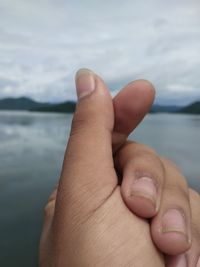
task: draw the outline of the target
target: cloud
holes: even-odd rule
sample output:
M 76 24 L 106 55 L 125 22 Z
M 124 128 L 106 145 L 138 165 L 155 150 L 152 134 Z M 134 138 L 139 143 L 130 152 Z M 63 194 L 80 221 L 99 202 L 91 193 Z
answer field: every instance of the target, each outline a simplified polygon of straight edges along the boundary
M 143 78 L 151 80 L 157 89 L 158 101 L 183 103 L 200 98 L 200 83 L 199 78 L 200 60 L 199 56 L 200 46 L 200 34 L 199 30 L 200 24 L 199 16 L 200 6 L 197 0 L 186 1 L 172 0 L 165 2 L 161 0 L 140 0 L 135 1 L 127 0 L 121 5 L 119 1 L 94 1 L 88 0 L 84 1 L 45 0 L 37 2 L 33 0 L 1 0 L 0 7 L 1 26 L 0 31 L 0 97 L 11 95 L 17 96 L 26 95 L 42 101 L 62 101 L 66 99 L 76 99 L 73 78 L 76 70 L 81 67 L 87 67 L 93 69 L 103 77 L 114 95 L 124 84 L 136 79 Z

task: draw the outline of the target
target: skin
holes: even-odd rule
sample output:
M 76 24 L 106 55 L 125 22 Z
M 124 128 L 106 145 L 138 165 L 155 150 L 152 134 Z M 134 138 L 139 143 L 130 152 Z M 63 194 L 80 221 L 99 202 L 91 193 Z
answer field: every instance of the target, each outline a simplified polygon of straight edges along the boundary
M 181 172 L 173 162 L 157 155 L 155 151 L 148 147 L 134 142 L 127 141 L 121 148 L 115 156 L 115 165 L 122 177 L 121 193 L 127 206 L 133 213 L 142 214 L 143 217 L 151 217 L 151 235 L 154 242 L 161 252 L 167 251 L 168 256 L 165 257 L 166 262 L 164 266 L 171 267 L 187 266 L 192 267 L 199 267 L 200 261 L 197 266 L 200 254 L 200 208 L 200 195 L 195 191 L 188 188 L 186 181 Z M 148 196 L 136 193 L 130 196 L 130 190 L 135 179 L 139 179 L 133 174 L 138 173 L 138 170 L 143 173 L 152 173 L 152 166 L 154 166 L 154 170 L 156 170 L 157 175 L 153 176 L 159 181 L 163 181 L 164 185 L 162 192 L 160 207 L 155 216 L 144 216 L 148 214 L 146 208 L 152 209 L 152 200 Z M 160 230 L 162 225 L 162 215 L 170 208 L 181 209 L 186 214 L 185 218 L 192 221 L 191 226 L 188 221 L 189 226 L 187 230 L 191 232 L 192 241 L 186 250 L 184 245 L 187 244 L 187 238 L 185 234 L 176 230 L 162 233 Z
M 155 242 L 158 235 L 152 233 L 159 223 L 160 211 L 169 204 L 164 197 L 161 206 L 156 213 L 152 213 L 147 217 L 154 217 L 150 229 L 149 222 L 134 215 L 134 209 L 126 199 L 126 191 L 122 189 L 128 187 L 131 179 L 128 173 L 133 170 L 130 163 L 139 155 L 135 151 L 135 144 L 130 146 L 124 143 L 128 135 L 142 119 L 150 107 L 154 97 L 154 91 L 151 85 L 145 81 L 137 81 L 128 85 L 117 95 L 113 101 L 102 79 L 96 75 L 92 74 L 95 78 L 96 88 L 91 94 L 80 99 L 73 120 L 71 133 L 67 147 L 58 189 L 52 195 L 45 209 L 45 220 L 40 245 L 40 266 L 164 266 L 163 256 L 152 242 L 152 238 L 158 247 L 163 241 L 162 237 Z M 123 174 L 121 188 L 118 184 L 118 177 L 114 167 L 113 156 L 118 167 L 118 172 Z M 167 257 L 167 266 L 172 266 L 174 257 Z M 139 105 L 132 107 L 131 102 L 132 98 Z M 163 195 L 164 186 L 161 185 L 160 194 Z M 179 200 L 180 196 L 175 190 L 174 194 Z M 154 157 L 154 153 L 149 151 L 149 157 Z M 147 151 L 143 148 L 141 158 Z M 76 86 L 81 86 L 80 78 Z M 169 179 L 164 176 L 159 181 Z M 139 206 L 145 202 L 139 200 Z M 162 251 L 167 249 L 161 246 Z M 183 246 L 182 250 L 189 249 Z M 142 97 L 146 92 L 146 98 Z M 167 171 L 170 166 L 166 165 Z M 144 212 L 142 217 L 146 217 Z

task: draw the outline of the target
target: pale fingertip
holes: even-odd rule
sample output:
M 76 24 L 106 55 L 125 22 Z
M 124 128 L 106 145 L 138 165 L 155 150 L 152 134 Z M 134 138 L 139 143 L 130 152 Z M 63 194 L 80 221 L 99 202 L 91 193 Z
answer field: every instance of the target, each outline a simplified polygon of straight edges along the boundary
M 178 255 L 187 251 L 192 246 L 188 242 L 187 236 L 181 232 L 175 231 L 173 231 L 162 233 L 161 229 L 155 229 L 155 225 L 152 225 L 151 227 L 151 231 L 153 239 L 155 243 L 159 250 L 163 252 L 168 255 Z
M 125 199 L 125 202 L 128 207 L 133 213 L 142 218 L 146 218 L 146 219 L 154 217 L 156 215 L 156 211 L 154 203 L 149 199 L 146 197 L 139 196 L 135 196 L 130 198 Z
M 185 236 L 186 241 L 189 246 L 191 245 L 191 238 L 190 229 L 187 225 L 186 217 L 183 211 L 178 209 L 170 209 L 166 212 L 165 212 L 162 218 L 162 226 L 161 231 L 163 234 L 170 233 L 175 233 L 180 234 Z
M 130 188 L 129 198 L 141 198 L 146 199 L 146 200 L 151 202 L 151 206 L 153 206 L 154 212 L 158 210 L 157 205 L 157 186 L 155 182 L 152 178 L 146 177 L 145 176 L 134 180 L 131 187 Z
M 187 235 L 187 230 L 185 218 L 185 215 L 177 209 L 171 209 L 164 213 L 164 214 L 162 218 L 162 233 L 175 232 L 179 232 L 184 234 Z
M 91 70 L 84 68 L 79 70 L 78 70 L 75 76 L 76 86 L 77 95 L 78 99 L 79 100 L 85 96 L 92 93 L 95 89 L 96 88 L 95 81 L 95 74 Z

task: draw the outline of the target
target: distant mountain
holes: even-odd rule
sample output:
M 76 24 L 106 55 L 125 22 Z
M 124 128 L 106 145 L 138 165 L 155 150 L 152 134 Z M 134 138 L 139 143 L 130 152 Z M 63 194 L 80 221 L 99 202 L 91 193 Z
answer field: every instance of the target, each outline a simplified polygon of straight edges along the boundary
M 29 110 L 32 111 L 49 112 L 53 112 L 68 113 L 73 113 L 75 110 L 76 106 L 76 102 L 72 101 L 68 101 L 58 104 L 53 104 L 49 106 L 45 106 Z
M 196 101 L 198 102 L 195 102 L 185 107 L 182 108 L 177 112 L 182 113 L 196 114 L 200 114 L 200 101 Z
M 18 98 L 8 98 L 0 99 L 0 110 L 24 110 L 31 111 L 50 112 L 54 112 L 73 113 L 75 109 L 76 105 L 76 102 L 71 101 L 67 101 L 59 104 L 43 103 L 38 102 L 26 97 L 22 97 Z
M 71 113 L 75 112 L 76 102 L 72 101 L 68 101 L 61 103 L 57 104 L 47 103 L 42 103 L 38 102 L 26 97 L 21 97 L 19 98 L 8 98 L 0 99 L 0 110 L 25 110 L 29 111 L 50 112 Z M 156 104 L 154 105 L 153 106 L 150 112 L 153 113 L 163 112 L 174 113 L 183 113 L 196 114 L 200 114 L 200 101 L 191 104 L 185 107 L 171 106 L 164 106 Z
M 5 98 L 0 100 L 0 110 L 26 110 L 35 109 L 44 106 L 48 106 L 51 104 L 45 103 L 40 103 L 33 100 L 29 98 L 25 97 L 22 97 L 18 98 Z
M 162 112 L 165 113 L 163 112 L 171 113 L 176 112 L 181 108 L 177 106 L 163 106 L 155 104 L 156 105 L 152 105 L 154 106 L 152 107 L 150 112 L 153 113 Z

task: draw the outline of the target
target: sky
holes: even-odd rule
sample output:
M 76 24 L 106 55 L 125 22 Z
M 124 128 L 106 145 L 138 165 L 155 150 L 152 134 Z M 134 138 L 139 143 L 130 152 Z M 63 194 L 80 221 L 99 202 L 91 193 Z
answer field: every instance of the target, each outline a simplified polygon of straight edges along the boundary
M 113 96 L 126 84 L 133 80 L 142 78 L 150 81 L 154 84 L 157 94 L 156 103 L 183 105 L 200 99 L 200 0 L 128 0 L 124 1 L 114 0 L 37 0 L 0 0 L 0 98 L 14 96 L 14 97 L 27 96 L 40 101 L 59 102 L 76 99 L 74 80 L 74 75 L 79 68 L 86 67 L 91 69 L 100 75 L 106 82 Z

